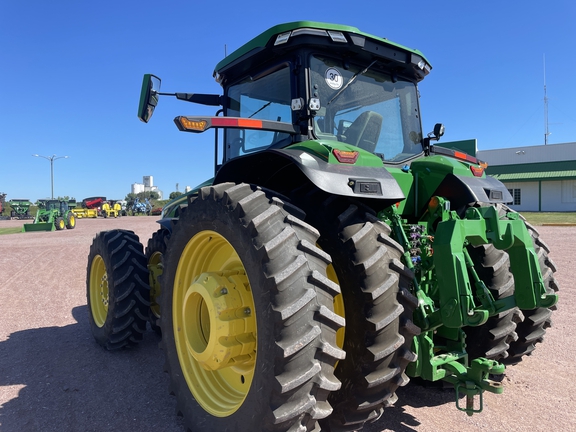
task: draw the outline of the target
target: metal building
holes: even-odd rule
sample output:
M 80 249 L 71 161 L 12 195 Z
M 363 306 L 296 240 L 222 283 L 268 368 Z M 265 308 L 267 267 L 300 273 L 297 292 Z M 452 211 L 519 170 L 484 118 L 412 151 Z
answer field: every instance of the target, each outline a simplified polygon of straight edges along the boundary
M 518 211 L 531 211 L 572 212 L 576 211 L 576 142 L 570 143 L 533 146 L 477 151 L 477 158 L 488 163 L 487 174 L 497 178 L 505 184 L 514 198 L 514 202 L 509 206 Z

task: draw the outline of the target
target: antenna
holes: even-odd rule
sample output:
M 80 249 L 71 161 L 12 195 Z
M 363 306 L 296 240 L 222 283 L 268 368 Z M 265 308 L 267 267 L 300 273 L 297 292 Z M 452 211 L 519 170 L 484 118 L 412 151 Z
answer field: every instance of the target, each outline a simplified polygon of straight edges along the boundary
M 544 139 L 544 145 L 547 145 L 548 137 L 551 133 L 549 132 L 548 123 L 548 102 L 546 84 L 546 72 L 545 57 L 545 53 L 543 56 L 544 78 L 544 119 L 545 125 L 544 123 L 545 128 Z

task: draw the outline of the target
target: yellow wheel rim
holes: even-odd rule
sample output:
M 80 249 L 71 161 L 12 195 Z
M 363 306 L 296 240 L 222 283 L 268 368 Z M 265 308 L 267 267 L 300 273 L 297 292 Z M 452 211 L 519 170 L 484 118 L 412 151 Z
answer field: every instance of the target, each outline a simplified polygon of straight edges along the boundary
M 334 312 L 339 315 L 345 318 L 344 300 L 342 294 L 339 294 L 334 297 L 333 303 L 334 307 Z M 336 343 L 339 348 L 343 349 L 344 345 L 345 331 L 345 327 L 341 327 L 336 333 Z M 339 284 L 339 282 L 333 265 L 331 263 L 327 268 L 327 277 L 333 282 Z
M 95 323 L 98 327 L 102 327 L 106 320 L 108 311 L 109 299 L 109 293 L 108 280 L 106 268 L 104 261 L 100 255 L 96 255 L 92 261 L 89 283 L 90 303 L 92 315 Z
M 212 231 L 202 231 L 194 236 L 185 247 L 178 263 L 175 277 L 172 308 L 175 343 L 183 375 L 196 401 L 209 413 L 217 417 L 228 417 L 241 407 L 249 391 L 254 375 L 257 348 L 256 317 L 253 296 L 243 263 L 232 245 L 221 235 Z
M 71 227 L 75 227 L 76 221 L 76 219 L 74 215 L 71 215 L 69 219 L 69 226 Z
M 64 229 L 65 227 L 65 221 L 62 219 L 59 220 L 59 225 L 60 229 Z
M 158 252 L 154 252 L 150 258 L 148 262 L 149 276 L 149 283 L 151 288 L 150 295 L 150 308 L 155 317 L 158 318 L 160 317 L 160 306 L 157 301 L 158 298 L 160 298 L 161 289 L 158 277 L 161 276 L 163 272 L 162 257 L 162 253 Z

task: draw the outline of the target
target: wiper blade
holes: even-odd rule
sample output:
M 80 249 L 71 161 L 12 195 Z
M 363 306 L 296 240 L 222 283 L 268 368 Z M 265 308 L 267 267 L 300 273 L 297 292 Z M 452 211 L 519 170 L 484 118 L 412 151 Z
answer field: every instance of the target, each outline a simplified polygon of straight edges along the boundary
M 366 73 L 377 61 L 378 60 L 375 60 L 367 66 L 364 70 L 358 72 L 354 75 L 352 77 L 345 86 L 342 87 L 332 98 L 327 104 L 328 105 L 329 105 L 347 89 L 356 79 L 359 75 L 362 75 Z
M 261 108 L 256 111 L 251 115 L 247 118 L 251 118 L 270 105 L 271 105 L 272 101 L 270 101 L 262 106 Z

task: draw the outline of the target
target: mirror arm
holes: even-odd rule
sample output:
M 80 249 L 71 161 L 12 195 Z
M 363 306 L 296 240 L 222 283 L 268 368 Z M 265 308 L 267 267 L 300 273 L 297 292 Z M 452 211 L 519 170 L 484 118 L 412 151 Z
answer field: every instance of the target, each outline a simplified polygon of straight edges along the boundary
M 171 96 L 175 96 L 177 99 L 199 104 L 213 106 L 222 106 L 222 96 L 218 95 L 210 94 L 204 94 L 182 93 L 168 93 L 156 92 L 157 95 Z

